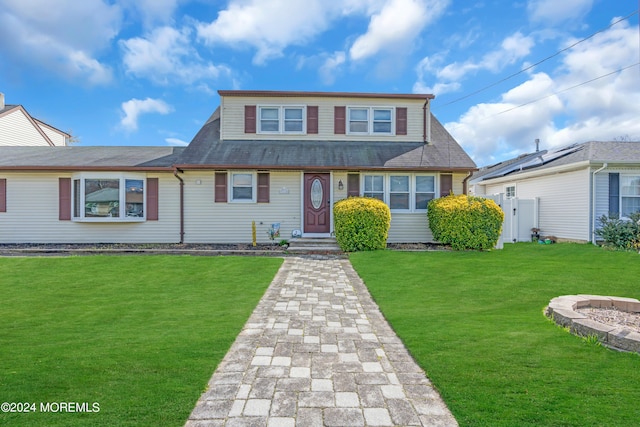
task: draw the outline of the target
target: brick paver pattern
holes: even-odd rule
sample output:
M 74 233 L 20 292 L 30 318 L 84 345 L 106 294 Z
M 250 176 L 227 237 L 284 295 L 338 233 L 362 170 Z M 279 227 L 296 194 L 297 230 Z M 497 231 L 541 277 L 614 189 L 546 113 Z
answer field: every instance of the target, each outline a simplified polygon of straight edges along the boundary
M 314 427 L 322 426 L 458 426 L 456 421 L 424 373 L 415 363 L 400 340 L 383 317 L 360 278 L 346 259 L 286 258 L 283 265 L 231 348 L 211 378 L 206 392 L 201 396 L 185 427 L 218 426 Z

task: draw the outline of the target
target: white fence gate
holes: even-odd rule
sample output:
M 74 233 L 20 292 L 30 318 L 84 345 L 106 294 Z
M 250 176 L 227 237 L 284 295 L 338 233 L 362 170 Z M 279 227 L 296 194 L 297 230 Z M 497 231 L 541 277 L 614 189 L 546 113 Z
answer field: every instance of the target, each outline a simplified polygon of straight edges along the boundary
M 506 243 L 527 242 L 531 241 L 531 229 L 538 226 L 538 198 L 532 199 L 506 198 L 503 193 L 487 196 L 492 199 L 502 208 L 504 215 L 504 219 L 501 238 L 501 243 Z

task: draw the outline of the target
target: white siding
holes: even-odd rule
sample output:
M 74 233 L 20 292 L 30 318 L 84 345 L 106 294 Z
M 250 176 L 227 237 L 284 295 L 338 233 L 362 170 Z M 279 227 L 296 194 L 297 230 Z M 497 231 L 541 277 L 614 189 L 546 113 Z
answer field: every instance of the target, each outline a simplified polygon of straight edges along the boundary
M 609 215 L 609 177 L 608 172 L 616 172 L 612 170 L 604 170 L 595 175 L 596 199 L 595 216 L 596 220 L 604 215 Z M 596 227 L 598 226 L 596 221 Z
M 186 172 L 183 176 L 185 183 L 185 243 L 252 243 L 252 221 L 256 222 L 257 236 L 258 243 L 270 242 L 267 232 L 272 223 L 281 223 L 280 239 L 290 239 L 292 230 L 301 228 L 301 172 L 270 172 L 270 203 L 214 203 L 214 171 L 204 171 L 202 172 Z
M 66 146 L 66 136 L 62 133 L 42 123 L 36 122 L 36 123 L 40 128 L 47 136 L 55 146 Z
M 0 214 L 0 243 L 170 243 L 179 241 L 179 182 L 170 174 L 147 174 L 147 177 L 159 177 L 159 220 L 133 223 L 93 223 L 59 220 L 58 179 L 73 176 L 69 174 L 40 173 L 3 173 L 0 177 L 7 179 L 7 212 Z
M 388 239 L 388 243 L 425 243 L 434 241 L 431 231 L 428 225 L 427 212 L 415 213 L 395 213 L 391 212 L 391 224 Z
M 50 145 L 21 109 L 17 108 L 6 114 L 0 117 L 0 146 L 48 146 Z
M 577 170 L 526 179 L 520 179 L 516 176 L 507 183 L 516 185 L 516 196 L 521 199 L 531 199 L 539 197 L 538 223 L 542 235 L 551 235 L 561 239 L 581 241 L 590 241 L 590 177 L 589 168 Z M 486 185 L 487 194 L 495 194 L 504 192 L 504 183 Z
M 400 99 L 306 97 L 254 97 L 232 96 L 222 98 L 221 105 L 221 139 L 225 140 L 244 139 L 273 139 L 312 140 L 358 140 L 362 141 L 375 140 L 410 141 L 421 141 L 423 137 L 424 100 Z M 244 134 L 244 105 L 299 105 L 318 106 L 318 134 L 298 135 L 274 134 Z M 407 136 L 389 136 L 373 135 L 369 136 L 339 135 L 334 134 L 334 106 L 370 106 L 407 107 Z

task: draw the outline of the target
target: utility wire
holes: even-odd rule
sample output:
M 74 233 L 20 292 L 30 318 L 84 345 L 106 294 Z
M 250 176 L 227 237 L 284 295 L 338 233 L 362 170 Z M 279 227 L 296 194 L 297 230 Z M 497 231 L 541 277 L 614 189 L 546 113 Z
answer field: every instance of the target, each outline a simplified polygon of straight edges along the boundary
M 497 116 L 511 111 L 540 101 L 555 95 L 568 91 L 595 81 L 623 71 L 636 66 L 640 65 L 640 62 L 627 66 L 603 75 L 597 77 L 587 81 L 582 82 L 573 86 L 565 88 L 553 93 L 537 99 L 515 106 L 497 113 L 490 116 L 485 117 L 485 119 Z
M 458 102 L 480 93 L 500 84 L 516 76 L 521 74 L 550 59 L 555 57 L 568 50 L 571 49 L 579 44 L 588 40 L 596 35 L 605 31 L 617 24 L 637 14 L 639 10 L 636 10 L 628 15 L 612 23 L 608 26 L 599 30 L 594 33 L 551 55 L 523 69 L 487 86 L 486 86 L 466 95 L 439 106 L 437 108 L 442 108 Z M 640 7 L 640 0 L 639 5 Z

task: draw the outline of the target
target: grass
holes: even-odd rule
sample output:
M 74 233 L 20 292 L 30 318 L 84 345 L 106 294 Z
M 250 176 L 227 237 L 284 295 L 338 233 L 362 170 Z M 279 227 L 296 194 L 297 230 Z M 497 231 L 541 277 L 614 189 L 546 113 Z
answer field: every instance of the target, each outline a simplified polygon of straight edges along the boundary
M 640 298 L 640 256 L 635 253 L 606 251 L 590 245 L 568 244 L 545 245 L 516 244 L 505 246 L 504 250 L 487 252 L 427 252 L 415 253 L 382 251 L 356 253 L 351 256 L 351 261 L 386 317 L 439 391 L 461 426 L 631 426 L 640 423 L 640 355 L 632 353 L 620 353 L 599 345 L 594 341 L 573 336 L 543 316 L 543 309 L 554 296 L 583 293 Z
M 0 413 L 0 425 L 45 426 L 102 425 L 106 426 L 183 425 L 217 365 L 229 348 L 280 266 L 282 259 L 253 257 L 102 256 L 60 258 L 0 258 L 0 402 L 35 402 L 38 413 Z M 40 402 L 83 402 L 99 404 L 99 413 L 40 413 Z

